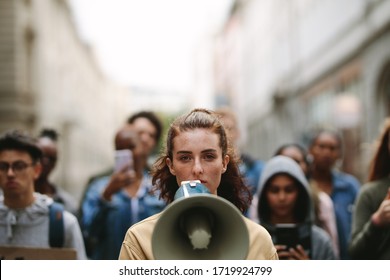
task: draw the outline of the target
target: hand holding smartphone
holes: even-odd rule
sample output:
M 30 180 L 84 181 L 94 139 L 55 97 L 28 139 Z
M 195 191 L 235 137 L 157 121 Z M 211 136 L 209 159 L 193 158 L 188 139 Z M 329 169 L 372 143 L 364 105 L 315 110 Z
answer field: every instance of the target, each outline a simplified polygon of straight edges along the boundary
M 310 254 L 311 248 L 311 239 L 310 228 L 302 228 L 304 227 L 299 228 L 296 224 L 276 224 L 275 229 L 275 233 L 274 240 L 275 244 L 284 245 L 286 246 L 286 251 L 290 248 L 295 248 L 298 244 L 302 246 L 308 254 Z
M 127 184 L 125 180 L 128 180 L 129 174 L 125 174 L 121 172 L 124 172 L 134 170 L 133 159 L 132 151 L 127 149 L 125 150 L 115 150 L 115 156 L 114 173 L 108 185 L 104 191 L 102 195 L 105 200 L 110 201 L 113 194 L 121 190 L 123 186 Z
M 133 156 L 132 151 L 128 149 L 123 149 L 125 150 L 119 150 L 115 151 L 115 164 L 114 171 L 117 172 L 121 171 L 126 167 L 124 166 L 128 166 L 128 168 L 127 170 L 129 171 L 134 169 L 133 162 Z

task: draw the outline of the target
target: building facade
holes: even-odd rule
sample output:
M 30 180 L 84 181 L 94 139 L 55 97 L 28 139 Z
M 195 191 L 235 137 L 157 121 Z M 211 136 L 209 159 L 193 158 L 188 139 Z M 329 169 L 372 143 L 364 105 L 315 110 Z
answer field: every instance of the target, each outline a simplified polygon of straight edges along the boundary
M 384 0 L 297 0 L 293 1 L 281 0 L 236 0 L 224 28 L 217 37 L 216 51 L 220 56 L 216 63 L 217 101 L 222 100 L 233 106 L 242 120 L 243 127 L 247 134 L 243 149 L 262 159 L 268 159 L 280 144 L 296 141 L 306 144 L 312 130 L 317 127 L 330 126 L 338 128 L 342 133 L 344 141 L 344 158 L 341 168 L 364 180 L 367 173 L 367 166 L 371 156 L 373 142 L 378 135 L 380 127 L 385 117 L 390 115 L 390 0 Z
M 69 3 L 65 0 L 0 0 L 0 132 L 15 128 L 26 130 L 35 135 L 43 128 L 53 128 L 59 132 L 60 153 L 58 163 L 52 179 L 79 198 L 83 191 L 84 185 L 89 176 L 106 168 L 113 163 L 113 141 L 114 133 L 132 111 L 130 90 L 107 79 L 101 70 L 90 47 L 83 42 L 78 35 Z

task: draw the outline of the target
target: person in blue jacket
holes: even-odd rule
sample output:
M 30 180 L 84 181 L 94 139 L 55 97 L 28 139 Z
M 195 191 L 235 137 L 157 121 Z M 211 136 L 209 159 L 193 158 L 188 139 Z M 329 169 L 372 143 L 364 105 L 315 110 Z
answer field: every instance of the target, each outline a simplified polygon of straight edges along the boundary
M 136 130 L 130 126 L 126 125 L 116 133 L 115 142 L 115 146 L 116 150 L 131 150 L 133 157 L 133 168 L 129 168 L 127 165 L 120 169 L 115 171 L 110 175 L 94 180 L 89 187 L 82 203 L 82 214 L 81 222 L 84 238 L 86 242 L 88 256 L 90 259 L 103 260 L 113 260 L 118 258 L 123 239 L 127 230 L 131 225 L 152 215 L 158 213 L 165 208 L 166 203 L 159 199 L 158 194 L 152 191 L 152 184 L 150 175 L 145 170 L 147 160 L 141 144 L 140 137 Z
M 312 158 L 312 170 L 310 183 L 330 196 L 334 205 L 339 242 L 340 259 L 350 259 L 348 252 L 348 246 L 351 237 L 352 217 L 356 199 L 360 188 L 360 183 L 357 178 L 352 175 L 339 170 L 335 168 L 336 163 L 342 156 L 342 140 L 341 136 L 336 130 L 326 129 L 321 129 L 314 134 L 310 143 L 309 152 Z

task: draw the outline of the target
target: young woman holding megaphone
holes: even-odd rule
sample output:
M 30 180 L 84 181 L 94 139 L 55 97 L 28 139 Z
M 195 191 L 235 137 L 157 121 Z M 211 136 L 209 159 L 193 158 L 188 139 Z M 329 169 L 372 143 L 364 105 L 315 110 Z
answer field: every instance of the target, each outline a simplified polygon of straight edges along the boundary
M 119 257 L 120 260 L 133 259 L 143 260 L 164 259 L 224 259 L 273 260 L 278 259 L 277 253 L 269 233 L 260 225 L 246 218 L 243 214 L 248 208 L 252 198 L 249 190 L 245 185 L 239 172 L 233 150 L 228 144 L 225 129 L 215 113 L 205 109 L 194 109 L 189 113 L 178 118 L 171 124 L 167 136 L 165 152 L 158 158 L 152 171 L 154 185 L 160 193 L 160 197 L 169 203 L 168 207 L 160 213 L 150 217 L 130 227 L 125 236 Z

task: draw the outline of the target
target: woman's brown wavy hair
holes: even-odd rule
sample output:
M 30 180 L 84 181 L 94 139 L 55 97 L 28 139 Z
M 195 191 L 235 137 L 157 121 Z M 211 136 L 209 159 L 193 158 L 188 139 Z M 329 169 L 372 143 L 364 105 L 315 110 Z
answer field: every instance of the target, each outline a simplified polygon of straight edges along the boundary
M 384 123 L 382 129 L 380 136 L 378 138 L 376 145 L 376 149 L 373 157 L 370 164 L 368 180 L 369 182 L 381 179 L 389 175 L 390 173 L 390 118 L 386 118 Z
M 176 136 L 183 132 L 201 128 L 210 129 L 219 136 L 219 144 L 222 150 L 222 158 L 227 154 L 230 158 L 226 171 L 222 175 L 220 184 L 218 188 L 218 196 L 225 198 L 237 207 L 241 212 L 245 212 L 248 208 L 252 199 L 249 189 L 245 184 L 237 166 L 237 160 L 233 148 L 229 146 L 225 130 L 217 115 L 213 111 L 205 109 L 194 109 L 189 113 L 181 116 L 174 120 L 168 131 L 164 150 L 153 166 L 152 171 L 152 181 L 155 186 L 160 192 L 160 198 L 164 199 L 167 203 L 171 203 L 174 199 L 174 195 L 179 187 L 175 176 L 170 173 L 169 168 L 166 163 L 167 158 L 173 159 L 173 141 Z

